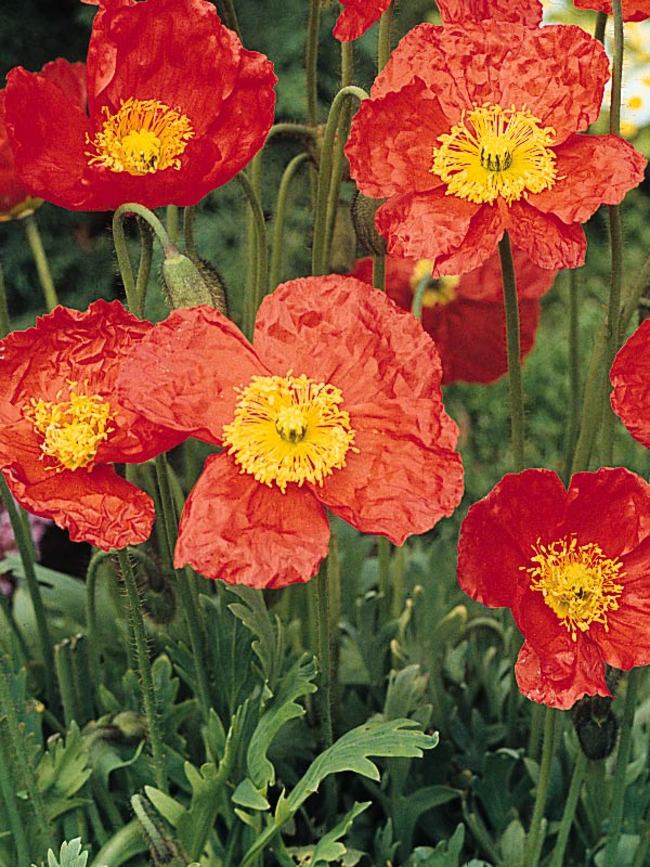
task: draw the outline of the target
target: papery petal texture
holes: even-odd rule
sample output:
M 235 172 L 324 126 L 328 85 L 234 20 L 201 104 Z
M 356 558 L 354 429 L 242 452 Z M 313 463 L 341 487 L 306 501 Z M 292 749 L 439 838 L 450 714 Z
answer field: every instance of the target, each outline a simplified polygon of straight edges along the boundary
M 543 10 L 540 0 L 520 0 L 516 4 L 509 0 L 437 0 L 437 5 L 444 24 L 461 23 L 465 21 L 495 20 L 507 23 L 517 23 L 535 27 L 541 23 Z
M 612 407 L 632 436 L 650 449 L 650 320 L 645 320 L 628 339 L 615 358 L 610 373 L 610 377 L 613 387 L 611 398 Z
M 332 33 L 339 41 L 346 42 L 355 40 L 364 34 L 381 16 L 390 6 L 391 0 L 341 0 L 342 10 L 333 29 Z
M 622 0 L 623 21 L 641 21 L 650 18 L 650 0 Z M 606 13 L 612 15 L 612 4 L 611 0 L 574 0 L 575 6 L 579 9 L 588 9 Z

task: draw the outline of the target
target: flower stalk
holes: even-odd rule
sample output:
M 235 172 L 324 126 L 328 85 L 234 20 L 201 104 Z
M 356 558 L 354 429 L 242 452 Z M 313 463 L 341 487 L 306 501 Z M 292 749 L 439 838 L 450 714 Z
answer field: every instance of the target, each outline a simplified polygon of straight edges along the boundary
M 284 170 L 280 183 L 277 196 L 273 232 L 269 273 L 269 288 L 274 289 L 280 281 L 282 266 L 283 242 L 286 212 L 289 190 L 292 182 L 298 170 L 309 158 L 308 153 L 302 152 L 293 157 Z
M 268 254 L 265 219 L 256 185 L 245 173 L 241 172 L 236 177 L 249 203 L 254 237 L 254 247 L 255 253 L 254 260 L 256 264 L 252 291 L 247 292 L 247 303 L 245 313 L 245 333 L 250 337 L 252 336 L 256 312 L 262 299 L 268 293 Z
M 45 304 L 48 312 L 54 309 L 59 303 L 51 272 L 36 219 L 32 213 L 24 218 L 24 227 L 28 243 L 30 247 L 43 293 Z
M 381 17 L 379 25 L 377 53 L 377 65 L 378 73 L 382 71 L 387 62 L 391 52 L 391 29 L 393 13 L 393 3 L 391 3 Z
M 310 0 L 306 53 L 305 59 L 307 104 L 309 122 L 311 126 L 316 126 L 318 118 L 317 74 L 318 60 L 318 50 L 320 15 L 320 0 Z
M 588 761 L 582 749 L 578 748 L 573 774 L 554 848 L 551 861 L 548 867 L 563 867 L 565 862 L 564 857 L 567 844 L 573 822 L 578 801 L 585 776 Z
M 524 444 L 524 403 L 520 355 L 520 337 L 519 310 L 515 272 L 509 236 L 506 232 L 499 244 L 499 252 L 501 265 L 505 312 L 511 424 L 511 439 L 516 472 L 521 470 L 525 467 Z
M 526 846 L 525 863 L 531 867 L 537 867 L 541 850 L 542 840 L 542 826 L 550 778 L 550 772 L 555 743 L 555 731 L 557 715 L 554 709 L 547 707 L 545 714 L 542 755 L 531 824 L 527 837 Z

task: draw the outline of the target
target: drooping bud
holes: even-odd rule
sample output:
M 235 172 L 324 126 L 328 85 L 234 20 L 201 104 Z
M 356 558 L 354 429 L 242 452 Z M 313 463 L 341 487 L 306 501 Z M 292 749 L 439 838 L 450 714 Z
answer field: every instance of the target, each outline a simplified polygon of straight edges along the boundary
M 356 192 L 352 200 L 351 207 L 352 220 L 357 237 L 360 243 L 367 252 L 373 255 L 384 255 L 386 251 L 386 240 L 376 231 L 374 220 L 376 211 L 383 203 L 384 199 L 373 199 Z
M 214 307 L 224 314 L 227 312 L 225 291 L 222 279 L 211 265 L 200 260 L 195 262 L 180 252 L 176 247 L 171 246 L 166 249 L 162 267 L 162 288 L 167 302 L 171 309 L 187 308 L 205 304 Z
M 571 711 L 572 719 L 581 748 L 586 757 L 592 760 L 603 760 L 613 753 L 618 733 L 618 722 L 611 709 L 612 699 L 598 696 L 585 696 L 576 703 Z
M 330 273 L 347 274 L 352 270 L 356 256 L 356 240 L 349 209 L 345 204 L 339 203 L 335 220 L 330 259 Z

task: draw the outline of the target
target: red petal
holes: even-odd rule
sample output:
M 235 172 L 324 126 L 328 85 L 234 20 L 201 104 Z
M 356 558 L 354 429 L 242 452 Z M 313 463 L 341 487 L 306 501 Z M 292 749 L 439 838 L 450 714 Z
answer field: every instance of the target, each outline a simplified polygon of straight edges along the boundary
M 345 42 L 355 40 L 365 33 L 381 16 L 386 11 L 392 0 L 341 0 L 341 5 L 344 7 L 331 33 L 340 41 Z
M 175 554 L 176 568 L 188 564 L 206 577 L 259 588 L 279 588 L 293 583 L 306 582 L 316 574 L 320 561 L 327 555 L 329 535 L 328 521 L 321 507 L 309 490 L 289 485 L 284 495 L 275 487 L 270 488 L 256 481 L 251 475 L 241 474 L 235 462 L 225 452 L 208 458 L 203 472 L 189 496 L 183 512 Z
M 622 0 L 623 21 L 640 21 L 650 18 L 650 0 Z M 575 7 L 582 9 L 591 9 L 612 15 L 612 4 L 611 0 L 575 0 Z
M 463 275 L 460 283 L 456 290 L 457 295 L 467 299 L 491 301 L 497 300 L 502 301 L 503 293 L 500 259 L 499 254 L 494 254 L 479 268 Z M 520 299 L 538 299 L 551 289 L 556 278 L 556 272 L 547 269 L 543 269 L 534 264 L 522 250 L 516 248 L 512 250 L 515 269 L 518 294 Z
M 610 373 L 611 382 L 614 387 L 611 397 L 612 407 L 633 437 L 650 449 L 650 320 L 645 320 L 630 337 L 615 357 Z
M 220 443 L 223 425 L 231 421 L 238 398 L 235 387 L 248 385 L 253 375 L 267 375 L 268 371 L 259 360 L 254 350 L 233 323 L 211 307 L 202 306 L 173 311 L 168 319 L 156 325 L 138 346 L 124 366 L 118 382 L 120 397 L 152 421 L 213 443 Z
M 504 234 L 505 226 L 503 215 L 499 207 L 487 205 L 482 205 L 472 218 L 465 236 L 461 242 L 447 253 L 440 256 L 436 259 L 434 270 L 434 276 L 457 275 L 480 268 L 496 252 L 498 244 Z
M 537 26 L 541 23 L 543 10 L 540 0 L 520 0 L 514 5 L 511 0 L 436 0 L 443 23 L 462 23 L 466 21 L 477 21 L 487 19 L 510 23 L 518 23 L 533 27 Z
M 533 207 L 545 213 L 552 213 L 566 223 L 586 222 L 601 204 L 618 204 L 629 190 L 637 186 L 643 181 L 647 160 L 627 142 L 615 136 L 574 135 L 554 151 L 557 157 L 556 170 L 559 179 L 552 188 L 538 194 L 528 195 L 528 201 Z
M 119 476 L 109 466 L 97 466 L 90 472 L 82 470 L 51 473 L 48 478 L 34 484 L 26 483 L 11 473 L 5 473 L 6 479 L 17 501 L 30 512 L 53 520 L 61 527 L 68 530 L 71 541 L 84 541 L 105 550 L 139 544 L 145 541 L 150 535 L 154 517 L 154 505 L 149 496 Z
M 86 69 L 85 64 L 80 62 L 72 63 L 62 58 L 58 58 L 42 66 L 40 74 L 59 87 L 69 100 L 84 110 L 87 102 Z
M 577 268 L 584 264 L 586 252 L 586 239 L 582 227 L 576 223 L 567 225 L 552 214 L 545 214 L 537 210 L 523 200 L 510 206 L 510 224 L 508 230 L 513 244 L 525 251 L 529 258 L 539 267 L 554 270 L 565 268 Z
M 584 695 L 610 696 L 604 677 L 604 665 L 596 647 L 590 641 L 578 641 L 570 647 L 564 642 L 554 651 L 540 655 L 526 642 L 521 649 L 515 667 L 515 672 L 520 692 L 531 700 L 557 709 L 568 710 Z
M 486 497 L 471 506 L 461 528 L 458 550 L 458 579 L 461 587 L 469 596 L 490 607 L 511 607 L 516 604 L 519 596 L 528 589 L 529 579 L 523 569 L 529 565 L 535 543 L 540 539 L 544 542 L 558 539 L 557 526 L 562 517 L 566 501 L 566 492 L 558 476 L 549 470 L 532 469 L 516 474 L 505 475 Z
M 425 192 L 442 185 L 440 178 L 432 173 L 433 153 L 438 137 L 450 128 L 437 100 L 433 98 L 423 82 L 418 79 L 403 89 L 399 94 L 391 93 L 380 99 L 364 100 L 354 118 L 345 151 L 350 163 L 350 173 L 364 194 L 377 198 L 410 192 Z
M 376 228 L 388 240 L 388 250 L 391 255 L 403 258 L 429 258 L 434 260 L 457 251 L 468 232 L 471 220 L 481 207 L 454 196 L 446 196 L 440 190 L 428 193 L 408 194 L 392 198 L 377 210 L 375 220 Z
M 602 468 L 595 472 L 576 473 L 570 481 L 568 505 L 563 523 L 563 533 L 575 533 L 579 544 L 594 542 L 601 547 L 605 555 L 612 558 L 624 556 L 646 541 L 650 533 L 650 485 L 639 476 L 626 469 L 619 468 Z

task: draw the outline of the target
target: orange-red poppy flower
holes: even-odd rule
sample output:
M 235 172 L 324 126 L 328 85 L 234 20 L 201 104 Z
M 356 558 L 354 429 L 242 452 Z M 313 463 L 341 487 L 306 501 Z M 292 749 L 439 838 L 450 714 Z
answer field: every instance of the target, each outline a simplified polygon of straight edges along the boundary
M 43 201 L 31 195 L 17 176 L 5 120 L 5 91 L 3 88 L 0 92 L 0 222 L 21 218 L 31 214 Z M 80 63 L 72 63 L 60 58 L 45 65 L 39 74 L 67 93 L 70 100 L 83 109 L 86 102 L 84 65 Z
M 124 368 L 119 382 L 122 398 L 157 423 L 224 447 L 209 459 L 184 508 L 175 555 L 176 566 L 188 564 L 207 577 L 250 586 L 275 588 L 311 579 L 327 551 L 330 532 L 324 506 L 363 532 L 383 534 L 399 545 L 409 534 L 425 532 L 457 507 L 463 492 L 462 463 L 455 449 L 458 431 L 442 405 L 440 359 L 434 343 L 414 318 L 398 308 L 385 294 L 349 277 L 335 275 L 295 280 L 281 285 L 260 305 L 253 347 L 230 321 L 209 306 L 175 311 L 145 338 Z
M 487 21 L 440 27 L 424 24 L 413 29 L 399 44 L 355 116 L 346 150 L 352 175 L 364 195 L 388 199 L 377 211 L 374 223 L 387 240 L 389 253 L 404 258 L 432 258 L 436 277 L 471 272 L 489 258 L 505 231 L 536 265 L 549 269 L 579 266 L 584 261 L 586 242 L 582 225 L 602 203 L 614 204 L 642 180 L 646 160 L 630 144 L 615 136 L 578 135 L 599 113 L 610 64 L 601 44 L 575 26 L 552 26 L 534 29 L 522 25 Z
M 650 0 L 622 0 L 622 11 L 624 21 L 640 21 L 650 18 Z M 612 15 L 612 4 L 611 0 L 574 0 L 575 6 L 580 9 L 591 9 Z
M 393 0 L 341 0 L 342 10 L 333 29 L 332 33 L 339 41 L 346 42 L 355 40 L 364 34 L 381 16 L 388 8 Z
M 471 507 L 461 529 L 458 551 L 458 576 L 461 587 L 469 596 L 490 607 L 510 607 L 517 625 L 525 640 L 515 667 L 519 689 L 531 700 L 568 710 L 582 695 L 610 695 L 604 676 L 605 664 L 625 670 L 650 663 L 650 484 L 624 468 L 603 468 L 596 472 L 574 474 L 567 492 L 559 477 L 551 471 L 536 469 L 505 476 L 486 497 Z
M 514 3 L 510 0 L 437 0 L 437 4 L 443 23 L 462 23 L 466 21 L 477 21 L 491 19 L 511 23 L 518 23 L 535 27 L 541 23 L 543 12 L 541 0 L 518 0 Z
M 229 181 L 262 146 L 273 119 L 275 101 L 273 65 L 261 54 L 245 50 L 236 35 L 221 24 L 215 6 L 206 0 L 103 0 L 95 19 L 87 57 L 88 115 L 59 87 L 41 74 L 30 73 L 19 67 L 9 74 L 6 92 L 6 114 L 18 174 L 31 193 L 68 209 L 107 210 L 133 200 L 152 208 L 168 204 L 193 205 L 213 189 Z
M 155 510 L 150 497 L 117 474 L 111 464 L 144 461 L 176 445 L 183 437 L 150 421 L 120 402 L 114 387 L 119 370 L 128 353 L 153 326 L 130 315 L 120 303 L 99 300 L 82 313 L 59 306 L 27 330 L 14 332 L 0 342 L 0 467 L 16 499 L 30 512 L 52 519 L 69 532 L 72 541 L 86 541 L 105 550 L 140 543 L 150 535 Z
M 433 264 L 430 260 L 408 260 L 386 257 L 386 293 L 402 308 L 410 310 L 413 304 L 414 292 L 423 279 L 431 278 L 422 297 L 422 325 L 435 341 L 441 356 L 444 384 L 460 381 L 472 383 L 490 383 L 507 372 L 504 305 L 499 256 L 494 254 L 484 265 L 465 275 L 436 278 L 430 277 Z M 557 272 L 540 269 L 517 250 L 514 255 L 519 294 L 521 358 L 523 359 L 533 346 L 540 313 L 539 299 L 553 284 Z M 356 262 L 351 275 L 372 284 L 372 258 L 367 257 Z
M 614 411 L 620 418 L 632 436 L 650 449 L 650 348 L 650 320 L 645 320 L 630 337 L 615 357 L 610 373 L 610 377 L 613 387 L 611 402 Z

